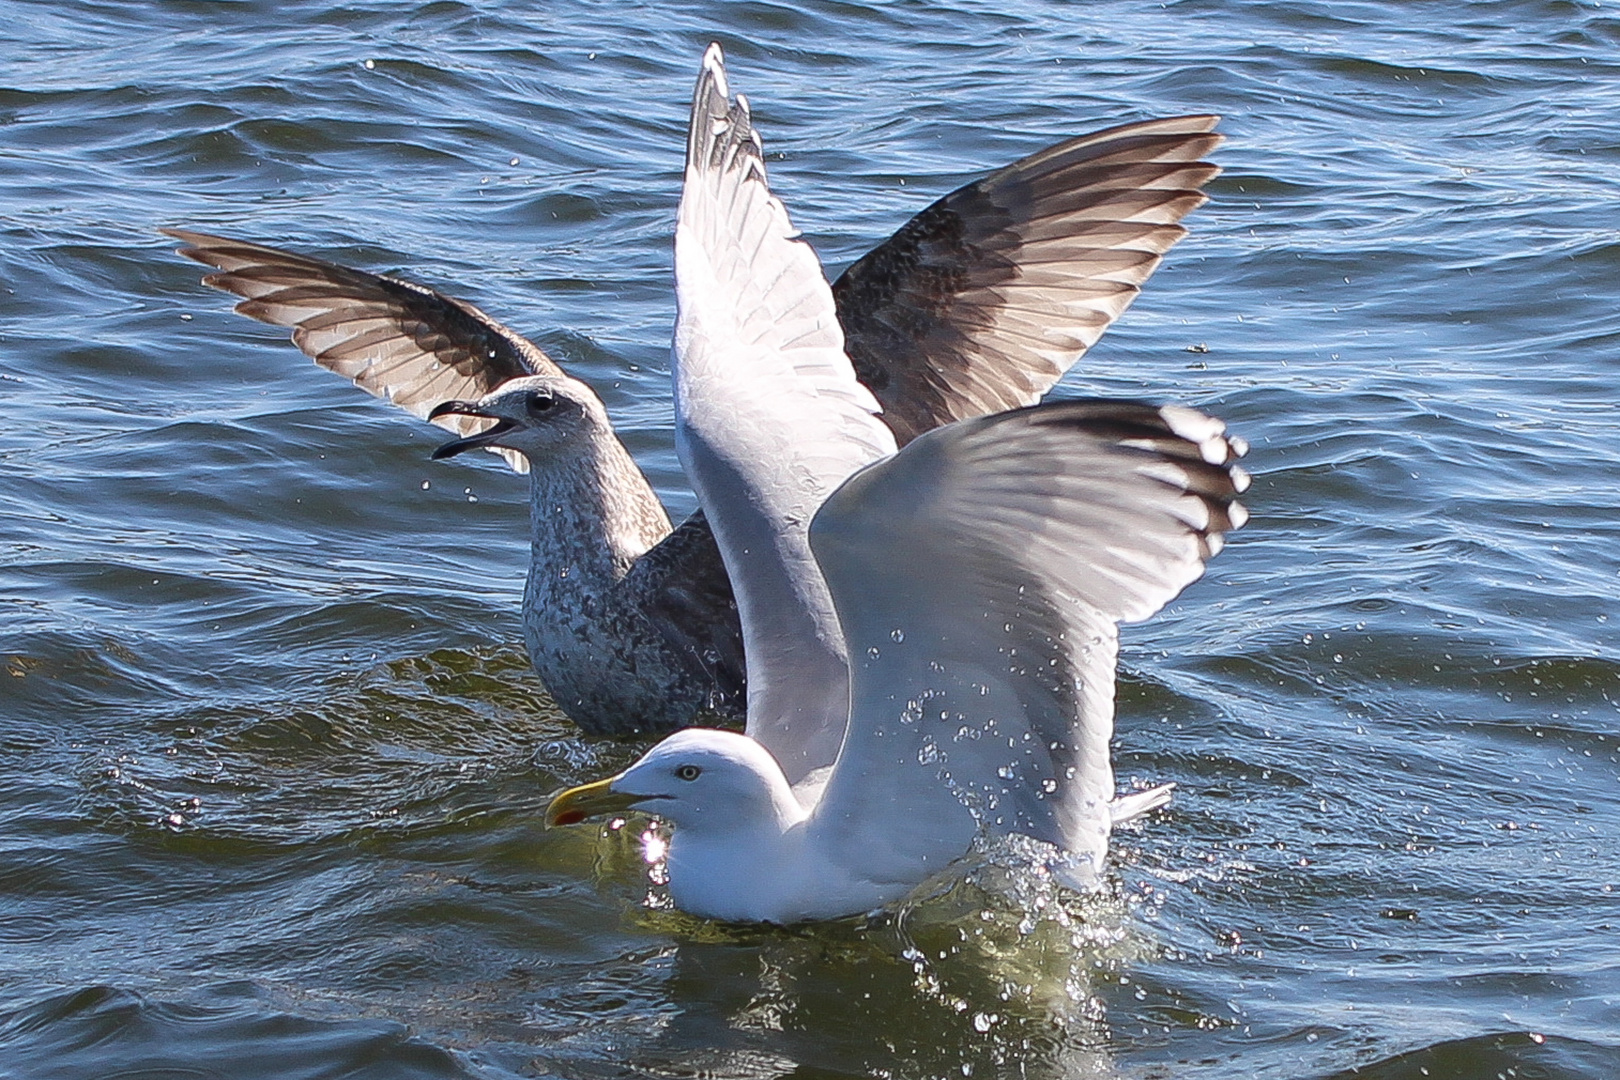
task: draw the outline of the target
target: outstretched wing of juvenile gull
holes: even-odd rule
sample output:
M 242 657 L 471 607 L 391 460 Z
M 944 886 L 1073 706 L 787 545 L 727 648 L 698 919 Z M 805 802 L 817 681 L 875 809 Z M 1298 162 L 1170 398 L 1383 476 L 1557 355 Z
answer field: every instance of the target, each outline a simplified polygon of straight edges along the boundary
M 1168 249 L 1186 233 L 1179 220 L 1207 200 L 1200 189 L 1220 171 L 1201 157 L 1217 147 L 1216 116 L 1196 115 L 1126 124 L 1050 146 L 945 196 L 908 221 L 892 237 L 847 268 L 832 288 L 856 374 L 881 401 L 885 421 L 902 445 L 932 426 L 1036 403 L 1129 305 Z
M 941 423 L 1035 403 L 1132 302 L 1167 250 L 1187 233 L 1180 220 L 1208 200 L 1201 190 L 1220 170 L 1202 158 L 1220 144 L 1215 115 L 1192 115 L 1126 124 L 1067 140 L 1038 151 L 937 200 L 843 272 L 831 288 L 855 373 L 883 405 L 883 418 L 901 444 Z M 469 303 L 418 284 L 244 241 L 184 229 L 162 229 L 185 244 L 180 254 L 218 269 L 203 282 L 245 298 L 237 312 L 294 330 L 293 341 L 317 362 L 423 418 L 439 401 L 482 397 L 510 378 L 559 370 L 543 350 Z M 475 417 L 447 416 L 434 420 L 461 435 L 482 427 Z
M 893 436 L 877 417 L 877 401 L 857 382 L 845 352 L 832 296 L 815 254 L 794 229 L 785 210 L 767 187 L 762 151 L 744 98 L 730 103 L 720 49 L 709 46 L 694 96 L 684 185 L 677 223 L 675 254 L 677 302 L 674 377 L 678 451 L 719 543 L 741 612 L 748 677 L 748 733 L 775 754 L 792 783 L 833 761 L 847 708 L 847 666 L 836 617 L 807 541 L 810 519 L 827 495 L 855 469 L 896 449 Z
M 322 367 L 351 379 L 357 386 L 424 419 L 444 400 L 478 400 L 509 380 L 528 375 L 564 374 L 543 350 L 469 303 L 414 283 L 244 241 L 168 227 L 160 231 L 183 242 L 179 254 L 217 269 L 203 283 L 243 297 L 234 310 L 257 320 L 292 329 L 292 341 Z M 489 421 L 457 413 L 432 417 L 432 421 L 464 437 L 488 428 Z M 500 451 L 516 471 L 523 472 L 529 467 L 521 454 Z
M 1219 422 L 1187 408 L 1091 400 L 1055 403 L 950 425 L 919 437 L 900 454 L 860 472 L 826 501 L 811 527 L 812 545 L 834 599 L 852 662 L 851 714 L 844 746 L 814 814 L 812 830 L 858 878 L 881 882 L 920 862 L 936 868 L 961 854 L 976 828 L 1033 836 L 1081 857 L 1083 874 L 1101 865 L 1111 825 L 1114 783 L 1110 760 L 1118 623 L 1145 620 L 1202 573 L 1204 563 L 1246 516 L 1235 499 L 1248 480 L 1232 463 L 1246 449 Z

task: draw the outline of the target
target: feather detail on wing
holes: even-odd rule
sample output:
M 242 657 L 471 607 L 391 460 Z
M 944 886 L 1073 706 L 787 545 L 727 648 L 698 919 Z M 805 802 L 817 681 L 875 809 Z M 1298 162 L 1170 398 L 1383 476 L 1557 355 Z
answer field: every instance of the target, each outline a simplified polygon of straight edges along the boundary
M 637 561 L 626 577 L 627 591 L 644 597 L 643 613 L 671 648 L 705 678 L 710 689 L 707 709 L 715 723 L 738 724 L 745 718 L 745 656 L 738 611 L 720 552 L 702 511 L 697 511 Z
M 768 189 L 761 149 L 744 99 L 731 103 L 718 45 L 709 47 L 694 95 L 686 173 L 676 232 L 677 319 L 674 372 L 678 449 L 730 571 L 746 634 L 750 733 L 778 757 L 791 781 L 831 761 L 843 733 L 847 670 L 836 619 L 807 542 L 808 522 L 826 495 L 858 467 L 894 450 L 893 436 L 874 415 L 878 404 L 856 378 L 844 350 L 832 296 L 814 252 L 797 235 L 784 208 Z
M 357 386 L 426 420 L 433 407 L 447 400 L 478 399 L 510 379 L 532 374 L 563 375 L 543 350 L 473 306 L 420 285 L 257 244 L 187 230 L 163 228 L 162 232 L 183 242 L 179 254 L 219 270 L 203 279 L 203 283 L 244 298 L 234 310 L 253 319 L 292 329 L 292 342 L 321 366 L 352 380 Z M 486 429 L 492 421 L 449 414 L 432 421 L 464 437 Z M 499 450 L 517 471 L 527 471 L 527 461 L 515 451 Z
M 1207 200 L 1200 190 L 1219 170 L 1201 157 L 1218 145 L 1214 116 L 1187 116 L 1124 125 L 1056 144 L 947 195 L 911 219 L 887 241 L 850 266 L 832 287 L 849 354 L 861 379 L 881 401 L 886 421 L 902 445 L 923 431 L 948 422 L 1036 403 L 1130 304 L 1165 252 L 1186 233 L 1179 220 Z
M 1235 498 L 1248 482 L 1234 461 L 1246 448 L 1220 422 L 1189 409 L 1123 402 L 1079 401 L 1051 404 L 958 423 L 923 435 L 897 455 L 857 473 L 826 502 L 812 526 L 812 542 L 837 607 L 851 655 L 852 705 L 847 738 L 816 813 L 818 829 L 849 828 L 876 815 L 893 824 L 882 844 L 854 845 L 877 864 L 892 857 L 944 860 L 974 828 L 1031 835 L 1099 863 L 1106 848 L 1114 792 L 1110 756 L 1118 622 L 1146 619 L 1202 573 L 1204 562 L 1247 517 Z

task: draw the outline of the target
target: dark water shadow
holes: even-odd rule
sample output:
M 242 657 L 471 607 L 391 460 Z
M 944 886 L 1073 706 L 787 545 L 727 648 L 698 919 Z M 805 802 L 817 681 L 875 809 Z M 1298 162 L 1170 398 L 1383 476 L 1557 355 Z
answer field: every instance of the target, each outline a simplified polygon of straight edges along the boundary
M 215 990 L 202 1000 L 182 1003 L 159 1001 L 125 990 L 100 985 L 68 992 L 0 1016 L 0 1055 L 6 1074 L 44 1080 L 92 1077 L 243 1080 L 307 1080 L 342 1077 L 346 1080 L 458 1080 L 475 1076 L 448 1051 L 411 1037 L 403 1024 L 377 1019 L 326 1021 L 295 1016 L 277 1010 L 238 984 Z
M 1447 1041 L 1387 1058 L 1378 1062 L 1333 1073 L 1324 1080 L 1473 1080 L 1484 1077 L 1511 1077 L 1520 1080 L 1606 1080 L 1620 1075 L 1620 1047 L 1604 1046 L 1576 1039 L 1520 1033 L 1504 1033 Z

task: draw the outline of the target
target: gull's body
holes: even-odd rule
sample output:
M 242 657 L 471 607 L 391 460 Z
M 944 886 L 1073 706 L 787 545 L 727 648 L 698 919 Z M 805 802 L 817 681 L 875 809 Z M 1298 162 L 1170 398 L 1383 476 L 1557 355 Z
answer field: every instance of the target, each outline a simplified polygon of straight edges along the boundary
M 1114 822 L 1162 801 L 1162 793 L 1116 800 L 1110 757 L 1118 622 L 1145 619 L 1194 579 L 1244 513 L 1234 500 L 1247 481 L 1233 463 L 1244 449 L 1217 421 L 1189 409 L 1103 401 L 1062 402 L 961 421 L 923 433 L 901 448 L 847 354 L 831 288 L 766 183 L 762 152 L 744 100 L 731 103 L 718 46 L 710 46 L 695 94 L 676 244 L 677 317 L 674 372 L 678 449 L 731 576 L 741 618 L 748 675 L 747 734 L 691 728 L 666 739 L 619 776 L 558 795 L 547 814 L 554 824 L 633 807 L 670 820 L 669 887 L 677 907 L 705 917 L 782 923 L 855 914 L 892 902 L 966 852 L 978 831 L 1027 834 L 1069 854 L 1071 875 L 1095 879 Z
M 726 673 L 741 668 L 741 656 L 719 657 L 720 644 L 677 640 L 675 615 L 689 603 L 694 636 L 712 624 L 724 629 L 732 610 L 728 594 L 709 599 L 709 611 L 720 615 L 705 623 L 702 602 L 688 600 L 703 583 L 688 581 L 682 572 L 719 558 L 706 531 L 689 526 L 673 537 L 663 506 L 614 432 L 601 402 L 586 384 L 560 374 L 511 379 L 477 404 L 453 401 L 441 405 L 446 414 L 483 416 L 497 420 L 497 439 L 529 463 L 531 548 L 546 557 L 533 559 L 525 584 L 523 626 L 528 653 L 553 697 L 570 715 L 597 731 L 639 731 L 655 717 L 665 726 L 708 712 L 720 720 L 729 719 L 741 687 Z M 490 431 L 439 447 L 439 458 L 473 445 L 486 445 Z M 671 567 L 671 559 L 699 544 L 699 558 Z M 539 423 L 535 403 L 546 403 Z
M 1184 234 L 1179 219 L 1205 200 L 1199 189 L 1218 171 L 1201 158 L 1219 141 L 1211 115 L 1130 124 L 1059 143 L 945 196 L 848 269 L 831 288 L 844 362 L 883 407 L 881 422 L 899 445 L 939 424 L 1036 402 L 1129 304 L 1167 249 Z M 545 467 L 526 460 L 530 421 L 520 414 L 505 434 L 482 442 L 531 472 L 531 559 L 521 619 L 532 663 L 562 708 L 588 732 L 617 734 L 672 730 L 703 718 L 737 722 L 743 716 L 744 670 L 742 635 L 725 567 L 701 513 L 673 530 L 657 497 L 617 440 L 597 400 L 599 418 L 572 457 L 567 449 L 547 455 Z M 217 268 L 204 282 L 243 297 L 238 312 L 293 329 L 293 341 L 317 362 L 410 411 L 468 436 L 480 431 L 504 394 L 531 378 L 567 378 L 540 348 L 471 305 L 414 284 L 263 246 L 195 232 L 167 230 L 186 244 L 181 253 Z M 582 401 L 589 389 L 572 381 L 568 392 Z

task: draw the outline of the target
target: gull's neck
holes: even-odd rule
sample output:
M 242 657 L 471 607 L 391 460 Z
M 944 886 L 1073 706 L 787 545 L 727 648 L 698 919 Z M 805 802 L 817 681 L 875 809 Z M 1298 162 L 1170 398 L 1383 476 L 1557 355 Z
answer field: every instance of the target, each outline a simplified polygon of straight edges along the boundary
M 654 492 L 618 440 L 609 431 L 567 460 L 531 461 L 531 557 L 524 595 L 523 632 L 532 664 L 558 705 L 589 731 L 625 732 L 671 725 L 669 713 L 680 701 L 671 697 L 681 673 L 670 666 L 662 640 L 643 614 L 641 598 L 625 595 L 621 586 L 634 563 L 671 532 L 669 520 Z
M 614 436 L 608 434 L 596 436 L 571 459 L 531 462 L 531 560 L 526 605 L 602 595 L 622 580 L 636 561 L 671 532 L 669 519 L 657 497 L 636 464 Z

